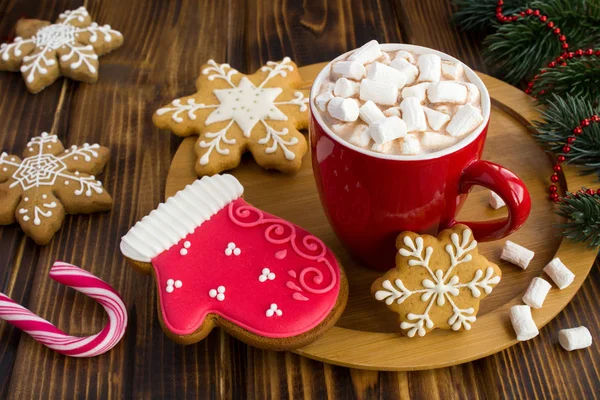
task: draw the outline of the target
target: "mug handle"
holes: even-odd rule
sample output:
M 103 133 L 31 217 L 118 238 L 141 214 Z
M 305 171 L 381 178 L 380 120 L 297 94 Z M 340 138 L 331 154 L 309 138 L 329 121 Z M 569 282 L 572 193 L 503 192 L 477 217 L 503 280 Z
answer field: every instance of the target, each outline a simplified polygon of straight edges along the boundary
M 488 161 L 476 160 L 467 166 L 463 172 L 459 182 L 459 194 L 467 194 L 473 185 L 477 185 L 485 187 L 493 191 L 501 197 L 506 204 L 508 211 L 508 217 L 493 220 L 460 222 L 453 220 L 448 224 L 448 228 L 460 223 L 468 226 L 472 231 L 476 240 L 482 242 L 500 239 L 519 229 L 525 222 L 531 210 L 531 199 L 528 191 L 523 181 L 511 171 L 497 164 Z

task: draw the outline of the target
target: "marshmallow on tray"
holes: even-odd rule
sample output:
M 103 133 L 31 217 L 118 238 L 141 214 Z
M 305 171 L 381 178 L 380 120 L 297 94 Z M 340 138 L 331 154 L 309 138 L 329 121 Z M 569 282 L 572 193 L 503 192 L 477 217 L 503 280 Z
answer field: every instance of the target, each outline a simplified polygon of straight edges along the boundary
M 373 123 L 369 126 L 370 135 L 376 144 L 381 144 L 393 141 L 393 140 L 406 135 L 407 131 L 406 123 L 400 118 L 395 116 L 391 116 Z
M 368 146 L 371 138 L 369 131 L 369 127 L 363 124 L 358 124 L 350 136 L 348 140 L 351 144 L 364 148 Z
M 450 120 L 450 116 L 444 113 L 431 109 L 427 107 L 423 107 L 423 109 L 427 118 L 429 125 L 432 129 L 436 131 L 440 131 L 443 126 Z
M 421 144 L 426 150 L 434 151 L 446 148 L 456 143 L 456 139 L 450 136 L 434 132 L 423 132 L 421 139 Z
M 378 62 L 374 62 L 367 67 L 367 77 L 373 81 L 392 85 L 400 89 L 405 86 L 406 80 L 406 76 L 402 73 L 396 69 L 383 64 Z
M 515 305 L 510 308 L 510 319 L 514 330 L 517 336 L 517 340 L 521 341 L 525 341 L 533 338 L 539 334 L 539 331 L 532 317 L 531 308 L 526 305 Z
M 528 266 L 530 262 L 533 258 L 535 254 L 534 252 L 509 240 L 507 240 L 504 247 L 500 257 L 502 260 L 507 261 L 525 270 Z
M 370 100 L 378 104 L 391 106 L 396 104 L 398 96 L 398 90 L 395 86 L 374 81 L 370 79 L 363 79 L 360 84 L 360 99 L 364 101 Z
M 422 106 L 417 98 L 413 97 L 409 97 L 404 99 L 400 105 L 400 109 L 402 110 L 402 115 L 403 119 L 406 124 L 408 132 L 417 131 L 421 132 L 427 130 L 427 124 L 425 118 L 425 114 Z
M 355 99 L 343 98 L 339 97 L 335 97 L 330 100 L 327 106 L 327 110 L 332 117 L 342 121 L 349 122 L 356 121 L 359 115 L 359 108 L 358 103 Z
M 497 209 L 498 209 L 505 206 L 506 205 L 502 198 L 493 191 L 489 190 L 489 203 L 492 208 Z
M 401 94 L 403 98 L 412 97 L 417 97 L 422 104 L 426 98 L 426 91 L 430 84 L 428 81 L 423 83 L 417 84 L 410 87 L 404 87 Z
M 431 103 L 440 103 L 463 104 L 467 101 L 468 91 L 466 87 L 460 83 L 448 81 L 441 81 L 430 85 L 427 90 L 427 97 Z
M 410 85 L 415 82 L 417 77 L 419 74 L 419 69 L 404 58 L 396 58 L 391 62 L 390 67 L 394 68 L 402 73 L 406 78 L 406 85 Z
M 385 119 L 386 117 L 383 112 L 379 109 L 375 103 L 369 100 L 362 105 L 359 109 L 359 115 L 362 120 L 368 125 L 382 119 Z
M 574 281 L 575 275 L 563 264 L 559 258 L 555 258 L 547 264 L 543 269 L 543 270 L 552 280 L 557 286 L 561 290 L 567 287 Z
M 483 118 L 480 110 L 467 103 L 459 109 L 453 117 L 446 129 L 449 134 L 456 137 L 459 137 L 471 132 L 483 122 Z
M 352 79 L 357 81 L 361 79 L 365 76 L 366 72 L 365 67 L 361 63 L 354 61 L 341 61 L 333 64 L 332 69 L 332 75 L 335 77 L 343 77 Z
M 364 64 L 371 62 L 379 58 L 382 54 L 379 43 L 375 40 L 372 40 L 361 47 L 355 50 L 348 58 L 349 61 L 355 61 Z
M 524 303 L 533 308 L 537 309 L 541 308 L 546 297 L 548 293 L 551 288 L 551 284 L 542 278 L 535 277 L 530 283 L 522 299 Z
M 419 69 L 419 74 L 418 81 L 438 82 L 441 78 L 441 60 L 440 56 L 433 54 L 421 54 L 418 60 L 417 65 Z
M 563 329 L 559 331 L 558 339 L 560 344 L 565 350 L 570 351 L 586 348 L 592 346 L 592 336 L 589 330 L 584 326 L 580 326 L 573 328 L 567 329 Z
M 403 155 L 416 155 L 420 154 L 421 149 L 420 148 L 420 143 L 417 135 L 413 134 L 408 134 L 402 138 L 402 142 L 400 146 L 400 153 Z
M 334 95 L 338 97 L 345 97 L 343 98 L 351 97 L 358 94 L 360 83 L 349 80 L 343 77 L 336 81 L 334 88 Z
M 442 61 L 441 66 L 442 73 L 444 77 L 450 80 L 457 80 L 461 77 L 463 73 L 463 69 L 462 64 L 458 62 L 448 61 Z

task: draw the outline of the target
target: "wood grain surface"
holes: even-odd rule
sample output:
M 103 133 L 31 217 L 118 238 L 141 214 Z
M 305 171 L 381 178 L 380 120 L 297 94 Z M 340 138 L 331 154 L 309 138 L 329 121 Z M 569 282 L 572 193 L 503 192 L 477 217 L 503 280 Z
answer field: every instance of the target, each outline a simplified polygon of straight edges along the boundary
M 0 322 L 0 398 L 22 399 L 27 398 L 345 398 L 535 398 L 585 399 L 599 397 L 600 351 L 597 342 L 589 349 L 568 353 L 557 345 L 558 329 L 585 324 L 597 340 L 600 329 L 600 273 L 597 264 L 572 302 L 532 340 L 487 358 L 459 366 L 429 371 L 395 373 L 357 370 L 328 365 L 290 353 L 276 353 L 248 347 L 218 331 L 197 345 L 185 347 L 170 342 L 162 333 L 156 314 L 156 298 L 153 284 L 126 266 L 118 248 L 119 240 L 129 227 L 163 200 L 165 180 L 170 161 L 181 140 L 152 126 L 151 113 L 166 101 L 192 92 L 200 64 L 211 58 L 251 72 L 268 60 L 290 56 L 302 65 L 325 61 L 374 37 L 382 42 L 405 42 L 433 47 L 460 58 L 476 69 L 487 72 L 480 54 L 481 35 L 462 32 L 448 22 L 452 9 L 448 0 L 227 0 L 127 0 L 0 0 L 0 39 L 11 38 L 16 19 L 25 17 L 54 20 L 63 10 L 85 5 L 96 22 L 110 24 L 125 35 L 124 47 L 100 59 L 100 81 L 92 86 L 61 79 L 38 95 L 28 95 L 19 73 L 0 73 L 0 148 L 17 153 L 24 149 L 29 137 L 49 130 L 67 143 L 98 142 L 111 148 L 112 158 L 101 178 L 115 200 L 112 212 L 89 216 L 70 216 L 50 244 L 41 248 L 25 237 L 17 226 L 0 227 L 0 290 L 73 335 L 95 332 L 105 323 L 102 309 L 91 300 L 51 281 L 46 275 L 55 259 L 72 262 L 106 280 L 122 293 L 130 314 L 130 324 L 124 340 L 108 354 L 92 359 L 69 359 L 46 349 L 26 335 Z

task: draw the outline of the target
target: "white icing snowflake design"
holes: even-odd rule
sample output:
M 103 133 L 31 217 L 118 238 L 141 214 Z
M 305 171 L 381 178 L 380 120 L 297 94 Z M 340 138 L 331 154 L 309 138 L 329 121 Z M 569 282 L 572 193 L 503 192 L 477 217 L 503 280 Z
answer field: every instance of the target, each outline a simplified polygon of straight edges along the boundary
M 101 26 L 91 20 L 87 11 L 84 6 L 72 11 L 66 11 L 59 15 L 58 21 L 54 24 L 43 26 L 32 36 L 28 38 L 16 37 L 13 43 L 5 43 L 0 46 L 0 69 L 13 69 L 8 67 L 12 67 L 20 65 L 20 69 L 30 89 L 37 91 L 42 90 L 32 85 L 34 80 L 40 76 L 53 75 L 49 70 L 60 69 L 63 75 L 76 79 L 69 70 L 76 70 L 83 66 L 84 73 L 96 79 L 98 71 L 98 55 L 104 54 L 121 45 L 122 41 L 121 33 L 113 29 L 108 25 Z
M 290 149 L 305 138 L 299 139 L 297 135 L 290 136 L 290 128 L 275 129 L 269 121 L 288 121 L 288 116 L 277 106 L 288 105 L 297 106 L 300 112 L 308 111 L 308 97 L 301 91 L 285 87 L 267 87 L 268 82 L 276 76 L 286 77 L 295 67 L 288 56 L 280 62 L 269 62 L 261 68 L 261 72 L 268 72 L 257 86 L 245 75 L 235 84 L 231 77 L 240 73 L 226 64 L 219 64 L 209 59 L 207 66 L 201 71 L 208 81 L 226 82 L 227 88 L 211 89 L 219 104 L 204 104 L 191 97 L 174 100 L 171 104 L 156 111 L 156 116 L 160 117 L 170 115 L 169 119 L 154 119 L 158 127 L 170 129 L 174 132 L 185 136 L 191 132 L 186 128 L 182 128 L 182 124 L 197 120 L 199 112 L 203 110 L 210 110 L 209 114 L 203 113 L 203 120 L 198 121 L 198 127 L 192 131 L 203 134 L 197 144 L 202 154 L 198 161 L 201 166 L 207 166 L 215 153 L 224 156 L 237 156 L 231 152 L 231 145 L 241 145 L 236 138 L 227 137 L 234 123 L 241 129 L 244 138 L 250 139 L 257 124 L 264 128 L 264 136 L 251 139 L 256 143 L 264 145 L 263 152 L 270 155 L 281 149 L 286 160 L 291 161 L 302 155 Z M 221 122 L 228 122 L 226 126 L 216 132 L 204 127 Z M 278 100 L 284 92 L 287 98 L 293 92 L 293 98 L 286 100 Z
M 416 334 L 423 336 L 436 325 L 430 314 L 433 307 L 444 307 L 448 304 L 452 310 L 446 321 L 438 321 L 437 325 L 444 323 L 456 331 L 461 329 L 470 330 L 472 323 L 476 321 L 475 310 L 472 306 L 460 308 L 457 304 L 456 299 L 463 289 L 470 292 L 469 304 L 477 303 L 482 295 L 491 293 L 493 286 L 499 283 L 501 277 L 491 265 L 484 269 L 476 268 L 473 263 L 474 257 L 478 257 L 478 263 L 482 259 L 487 263 L 484 257 L 478 255 L 476 251 L 477 242 L 471 239 L 472 234 L 470 230 L 465 228 L 462 232 L 462 239 L 456 231 L 450 235 L 451 244 L 447 244 L 443 249 L 449 256 L 450 264 L 447 268 L 442 269 L 431 267 L 430 262 L 435 249 L 431 246 L 424 247 L 424 239 L 418 235 L 414 240 L 409 236 L 404 236 L 403 241 L 405 247 L 399 248 L 399 254 L 408 260 L 404 273 L 409 274 L 408 268 L 422 268 L 426 270 L 429 277 L 422 280 L 420 288 L 408 288 L 400 277 L 403 271 L 398 267 L 385 275 L 393 275 L 388 279 L 383 280 L 375 293 L 375 299 L 383 301 L 394 310 L 400 310 L 397 306 L 402 304 L 413 295 L 419 295 L 421 302 L 426 304 L 425 310 L 421 313 L 408 312 L 400 325 L 401 329 L 407 330 L 407 336 L 412 337 Z M 467 267 L 461 271 L 460 275 L 472 274 L 472 280 L 461 284 L 458 269 L 461 264 Z

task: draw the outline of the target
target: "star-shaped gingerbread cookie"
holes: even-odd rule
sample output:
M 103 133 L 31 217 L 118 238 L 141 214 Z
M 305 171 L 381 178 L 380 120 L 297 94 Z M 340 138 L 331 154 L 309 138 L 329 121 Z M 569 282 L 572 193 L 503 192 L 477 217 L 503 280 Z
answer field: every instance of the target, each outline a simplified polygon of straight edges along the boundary
M 393 311 L 399 314 L 400 327 L 408 337 L 421 336 L 434 329 L 470 330 L 475 321 L 481 299 L 492 292 L 493 287 L 499 283 L 502 275 L 500 268 L 478 253 L 477 242 L 473 239 L 471 230 L 466 225 L 456 225 L 452 228 L 442 231 L 437 238 L 429 235 L 422 235 L 411 232 L 404 232 L 399 235 L 396 242 L 397 249 L 396 266 L 372 284 L 371 291 L 376 300 L 384 302 Z
M 308 91 L 299 89 L 303 83 L 295 63 L 287 57 L 280 62 L 269 62 L 252 75 L 245 75 L 225 64 L 218 64 L 211 59 L 201 69 L 201 74 L 196 83 L 197 92 L 193 95 L 177 99 L 156 111 L 153 117 L 154 124 L 161 129 L 167 129 L 179 136 L 199 135 L 194 149 L 198 157 L 195 167 L 198 176 L 211 175 L 237 167 L 244 152 L 249 151 L 260 166 L 289 173 L 299 170 L 302 157 L 307 150 L 306 138 L 297 130 L 308 128 Z
M 31 93 L 37 93 L 53 83 L 58 77 L 63 76 L 75 80 L 90 83 L 96 82 L 98 78 L 98 56 L 105 54 L 121 46 L 123 42 L 123 37 L 120 32 L 114 30 L 108 25 L 101 26 L 91 20 L 88 12 L 83 6 L 73 11 L 66 11 L 60 14 L 58 20 L 53 24 L 47 21 L 31 19 L 22 19 L 17 22 L 16 29 L 16 37 L 13 43 L 5 43 L 0 46 L 0 70 L 9 71 L 21 71 L 27 87 Z
M 43 134 L 31 139 L 22 159 L 4 152 L 0 154 L 0 225 L 6 225 L 18 222 L 25 233 L 37 243 L 42 245 L 48 243 L 64 221 L 65 213 L 76 214 L 90 213 L 109 210 L 112 205 L 112 198 L 93 175 L 101 172 L 109 159 L 109 150 L 97 144 L 85 144 L 81 146 L 73 146 L 66 151 L 56 135 Z

